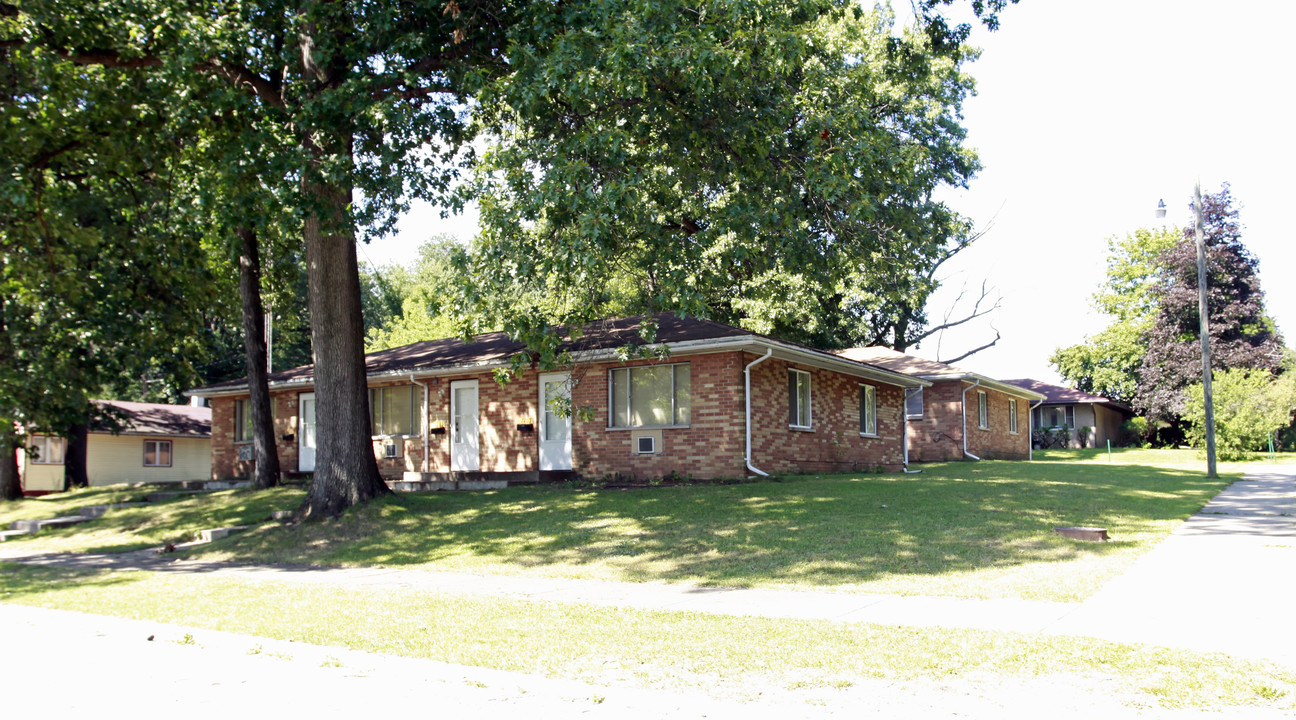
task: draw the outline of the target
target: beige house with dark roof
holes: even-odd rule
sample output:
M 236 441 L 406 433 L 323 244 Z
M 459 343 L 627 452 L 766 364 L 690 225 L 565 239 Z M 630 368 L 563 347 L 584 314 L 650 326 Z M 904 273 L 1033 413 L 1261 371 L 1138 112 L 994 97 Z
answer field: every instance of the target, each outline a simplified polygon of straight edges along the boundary
M 1044 395 L 947 364 L 875 346 L 838 351 L 843 356 L 927 381 L 931 387 L 911 389 L 906 397 L 907 447 L 909 459 L 915 461 L 945 461 L 961 459 L 1028 459 L 1031 454 L 1030 405 L 1044 400 Z
M 1122 423 L 1134 416 L 1133 410 L 1123 403 L 1074 389 L 1026 378 L 1003 381 L 1010 384 L 1045 395 L 1045 400 L 1034 410 L 1033 419 L 1034 427 L 1042 430 L 1056 428 L 1055 432 L 1066 431 L 1068 447 L 1083 447 L 1079 435 L 1083 428 L 1088 428 L 1083 445 L 1090 447 L 1102 447 L 1109 441 L 1114 445 L 1125 443 L 1127 439 L 1121 429 Z
M 141 482 L 169 482 L 209 479 L 211 464 L 211 410 L 205 407 L 113 401 L 95 401 L 124 415 L 125 426 L 117 435 L 105 429 L 91 429 L 87 435 L 87 474 L 91 486 Z M 66 440 L 56 436 L 33 435 L 19 452 L 19 466 L 24 494 L 40 494 L 64 490 L 64 459 Z M 36 452 L 27 452 L 26 447 L 34 447 Z

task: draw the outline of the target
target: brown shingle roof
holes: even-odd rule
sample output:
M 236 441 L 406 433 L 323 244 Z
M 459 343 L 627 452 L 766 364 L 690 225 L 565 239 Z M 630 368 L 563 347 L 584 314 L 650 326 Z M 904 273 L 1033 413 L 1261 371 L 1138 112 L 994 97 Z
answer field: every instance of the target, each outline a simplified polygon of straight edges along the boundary
M 880 346 L 852 348 L 836 351 L 840 355 L 850 359 L 878 366 L 888 370 L 916 376 L 939 375 L 967 375 L 973 373 L 951 365 L 910 355 Z
M 1001 381 L 945 363 L 925 359 L 880 346 L 869 346 L 834 351 L 843 357 L 899 373 L 931 381 L 960 380 L 975 381 L 999 391 L 1033 400 L 1038 399 L 1038 395 L 1028 388 L 1008 385 L 1005 381 Z
M 587 325 L 576 342 L 566 337 L 561 349 L 575 352 L 612 350 L 630 345 L 646 344 L 640 333 L 646 320 L 653 319 L 658 326 L 653 342 L 671 344 L 734 338 L 758 338 L 833 358 L 831 353 L 763 336 L 744 329 L 698 318 L 681 317 L 671 313 L 657 314 L 605 320 Z M 365 358 L 367 376 L 394 374 L 448 368 L 501 365 L 514 355 L 525 350 L 523 343 L 511 339 L 503 332 L 481 334 L 469 342 L 454 338 L 431 340 L 367 354 Z M 272 386 L 288 383 L 309 383 L 313 378 L 313 365 L 306 365 L 270 374 L 269 380 Z M 194 395 L 209 395 L 246 389 L 246 378 L 211 385 L 191 391 Z M 892 375 L 887 369 L 870 363 L 864 363 L 876 372 Z M 906 384 L 902 376 L 899 384 Z
M 121 434 L 174 436 L 183 437 L 211 437 L 211 409 L 204 407 L 194 407 L 187 405 L 176 405 L 100 400 L 96 400 L 96 404 L 117 410 L 124 414 L 126 426 L 121 430 Z M 109 432 L 101 429 L 92 429 L 91 432 Z
M 1029 378 L 1004 380 L 1003 382 L 1037 392 L 1045 396 L 1044 404 L 1108 404 L 1123 408 L 1127 407 L 1123 403 L 1075 389 L 1046 383 Z

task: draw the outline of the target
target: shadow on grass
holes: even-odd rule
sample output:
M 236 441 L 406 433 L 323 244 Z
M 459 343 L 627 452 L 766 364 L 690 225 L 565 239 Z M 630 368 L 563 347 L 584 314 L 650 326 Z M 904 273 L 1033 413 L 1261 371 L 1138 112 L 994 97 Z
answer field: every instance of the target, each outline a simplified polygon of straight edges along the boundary
M 1184 470 L 1125 465 L 1103 468 L 1085 464 L 987 462 L 931 465 L 922 474 L 801 477 L 748 484 L 589 491 L 552 487 L 519 487 L 497 492 L 397 495 L 358 508 L 339 520 L 258 531 L 220 543 L 219 551 L 235 560 L 333 565 L 434 566 L 439 569 L 471 569 L 496 562 L 519 566 L 612 566 L 619 577 L 632 580 L 687 580 L 724 585 L 782 582 L 830 586 L 866 582 L 886 576 L 933 575 L 1106 555 L 1157 541 L 1229 483 Z M 1052 530 L 1058 525 L 1097 525 L 1109 528 L 1114 542 L 1095 544 L 1063 539 Z
M 44 595 L 69 586 L 109 588 L 123 586 L 136 581 L 132 578 L 108 568 L 98 568 L 55 566 L 38 566 L 0 562 L 0 599 L 18 599 Z

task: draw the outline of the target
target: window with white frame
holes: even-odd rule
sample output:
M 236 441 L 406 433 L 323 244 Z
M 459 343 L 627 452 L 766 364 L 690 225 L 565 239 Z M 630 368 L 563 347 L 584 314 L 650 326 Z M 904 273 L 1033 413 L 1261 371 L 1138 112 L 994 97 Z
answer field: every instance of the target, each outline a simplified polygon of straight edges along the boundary
M 859 399 L 860 433 L 864 435 L 877 435 L 877 405 L 876 386 L 861 384 L 859 388 Z
M 789 424 L 791 427 L 805 429 L 812 427 L 811 395 L 811 374 L 805 371 L 793 369 L 788 369 Z
M 1018 426 L 1018 400 L 1009 398 L 1009 432 L 1013 434 L 1017 434 L 1019 429 Z
M 905 402 L 905 409 L 906 419 L 919 418 L 923 417 L 923 387 L 908 389 Z
M 375 436 L 411 436 L 420 434 L 421 420 L 421 396 L 414 385 L 399 385 L 379 388 L 370 388 L 371 434 Z
M 978 427 L 982 429 L 989 429 L 988 408 L 988 399 L 986 391 L 977 391 L 978 409 Z
M 691 373 L 689 363 L 613 368 L 609 374 L 610 414 L 610 427 L 663 427 L 687 425 L 691 422 Z
M 172 466 L 172 443 L 168 440 L 144 440 L 144 461 L 143 463 L 145 467 L 168 467 Z
M 65 440 L 59 437 L 38 435 L 31 438 L 30 447 L 34 453 L 31 459 L 32 464 L 55 465 L 64 465 L 65 447 Z

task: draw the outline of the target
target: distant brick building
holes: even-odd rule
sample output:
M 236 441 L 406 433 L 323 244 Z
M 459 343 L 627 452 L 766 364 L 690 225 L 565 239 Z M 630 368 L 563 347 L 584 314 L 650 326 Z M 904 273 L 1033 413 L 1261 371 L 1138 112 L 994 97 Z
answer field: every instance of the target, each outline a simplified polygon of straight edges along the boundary
M 428 341 L 366 355 L 374 452 L 382 475 L 390 481 L 431 482 L 458 477 L 482 477 L 534 482 L 548 473 L 653 477 L 674 473 L 697 478 L 860 470 L 898 471 L 905 466 L 904 392 L 930 385 L 922 379 L 717 323 L 665 314 L 605 321 L 591 327 L 567 347 L 579 361 L 569 370 L 546 372 L 532 369 L 502 386 L 492 374 L 526 348 L 501 333 L 483 335 L 470 342 L 453 339 Z M 313 471 L 316 414 L 312 367 L 305 366 L 270 375 L 278 456 L 285 472 Z M 251 411 L 245 379 L 200 388 L 191 394 L 209 399 L 212 411 L 212 477 L 244 476 L 250 471 Z M 618 349 L 643 342 L 639 329 L 648 319 L 657 324 L 654 342 L 670 351 L 666 359 L 619 361 Z M 569 399 L 575 414 L 553 412 L 553 399 Z
M 1039 392 L 1000 381 L 943 363 L 927 360 L 882 347 L 867 347 L 839 351 L 842 356 L 928 381 L 932 385 L 910 391 L 905 410 L 908 427 L 908 451 L 910 460 L 923 462 L 962 459 L 1025 459 L 1031 456 L 1031 404 L 1043 401 L 1046 397 Z

